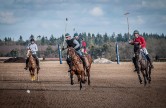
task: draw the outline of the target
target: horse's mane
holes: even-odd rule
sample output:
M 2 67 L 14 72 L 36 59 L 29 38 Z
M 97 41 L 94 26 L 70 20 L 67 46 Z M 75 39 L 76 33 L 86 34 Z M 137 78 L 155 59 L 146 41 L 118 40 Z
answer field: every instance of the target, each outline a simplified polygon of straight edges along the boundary
M 83 71 L 84 69 L 83 68 L 83 64 L 80 58 L 76 53 L 75 49 L 71 47 L 69 47 L 68 50 L 68 54 L 71 58 L 72 62 L 71 60 L 73 68 L 73 69 L 79 71 Z
M 136 53 L 140 51 L 140 49 L 139 44 L 134 44 L 134 53 Z
M 29 62 L 33 69 L 34 68 L 36 67 L 36 62 L 33 56 L 32 57 L 32 53 L 31 50 L 27 50 L 27 57 L 29 57 Z
M 74 61 L 79 60 L 77 61 L 81 61 L 80 57 L 79 57 L 77 53 L 76 55 L 76 52 L 74 48 L 70 47 L 68 49 L 68 53 L 73 60 Z M 69 54 L 69 50 L 70 52 L 72 54 Z

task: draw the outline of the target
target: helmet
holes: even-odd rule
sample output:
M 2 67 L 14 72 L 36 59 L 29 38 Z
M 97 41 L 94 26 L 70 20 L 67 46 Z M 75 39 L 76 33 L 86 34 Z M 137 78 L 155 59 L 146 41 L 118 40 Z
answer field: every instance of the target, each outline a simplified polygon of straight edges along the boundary
M 77 34 L 79 33 L 76 33 L 75 32 L 74 37 L 79 35 Z
M 36 41 L 32 38 L 30 41 L 33 42 L 31 41 Z
M 138 30 L 134 30 L 134 33 L 132 34 L 139 34 L 139 31 Z
M 66 38 L 66 36 L 70 36 L 69 32 L 68 34 L 67 32 L 65 35 Z

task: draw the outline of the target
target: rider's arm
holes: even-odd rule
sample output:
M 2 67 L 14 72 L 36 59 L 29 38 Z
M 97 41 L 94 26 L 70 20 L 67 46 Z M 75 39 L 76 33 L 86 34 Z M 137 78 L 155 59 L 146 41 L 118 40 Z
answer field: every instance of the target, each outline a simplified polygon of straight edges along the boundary
M 142 36 L 141 39 L 141 43 L 140 41 L 141 46 L 145 46 L 146 42 L 145 44 L 145 40 Z
M 67 47 L 68 46 L 66 41 L 65 41 L 62 47 L 62 50 L 65 50 Z
M 132 45 L 134 45 L 134 40 L 130 40 L 128 43 Z
M 79 42 L 75 39 L 74 39 L 73 43 L 77 45 L 73 48 L 76 49 L 80 47 L 80 46 Z

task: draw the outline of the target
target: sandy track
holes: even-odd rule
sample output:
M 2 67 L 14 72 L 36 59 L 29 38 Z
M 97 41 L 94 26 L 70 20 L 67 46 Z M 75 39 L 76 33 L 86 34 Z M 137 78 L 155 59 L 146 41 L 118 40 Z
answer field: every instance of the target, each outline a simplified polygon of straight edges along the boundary
M 154 64 L 155 68 L 152 73 L 152 82 L 149 86 L 149 84 L 145 87 L 139 84 L 137 76 L 133 71 L 133 65 L 130 63 L 122 63 L 118 66 L 116 63 L 110 64 L 93 64 L 91 72 L 91 87 L 86 84 L 83 85 L 83 88 L 80 92 L 76 77 L 75 78 L 75 85 L 70 85 L 70 80 L 67 71 L 68 69 L 65 63 L 60 65 L 59 62 L 50 62 L 41 62 L 40 79 L 39 83 L 38 81 L 30 82 L 29 72 L 22 70 L 25 64 L 19 63 L 0 63 L 0 107 L 3 108 L 13 107 L 28 108 L 32 107 L 37 108 L 56 108 L 60 107 L 73 108 L 79 108 L 77 107 L 86 108 L 93 108 L 91 107 L 99 108 L 103 108 L 101 107 L 108 108 L 165 108 L 166 106 L 166 63 L 159 62 Z M 26 90 L 30 90 L 30 93 L 27 93 Z

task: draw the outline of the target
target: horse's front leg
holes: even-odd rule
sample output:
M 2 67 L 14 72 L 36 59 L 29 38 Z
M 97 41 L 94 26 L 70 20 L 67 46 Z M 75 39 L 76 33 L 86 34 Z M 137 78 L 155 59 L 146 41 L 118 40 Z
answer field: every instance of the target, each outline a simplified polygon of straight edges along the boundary
M 90 68 L 86 70 L 87 72 L 88 81 L 88 85 L 90 85 Z
M 150 84 L 151 80 L 151 66 L 149 66 L 148 70 L 149 78 L 148 80 Z
M 79 83 L 81 80 L 81 76 L 79 75 L 77 75 L 78 81 Z
M 33 81 L 36 80 L 35 75 L 35 68 L 33 68 L 32 71 L 32 79 Z
M 146 75 L 144 71 L 145 70 L 141 70 L 144 80 L 144 85 L 145 87 L 147 83 L 146 79 Z
M 81 73 L 81 82 L 84 83 L 85 83 L 85 72 L 83 70 Z
M 32 82 L 33 80 L 33 72 L 31 71 L 33 71 L 31 67 L 29 69 L 31 80 Z
M 138 67 L 137 72 L 137 73 L 140 83 L 141 84 L 142 84 L 142 80 L 140 74 L 140 69 Z
M 74 84 L 73 79 L 74 71 L 70 71 L 71 84 L 72 86 Z
M 39 81 L 39 75 L 38 77 L 39 72 L 39 68 L 37 68 L 37 81 Z

